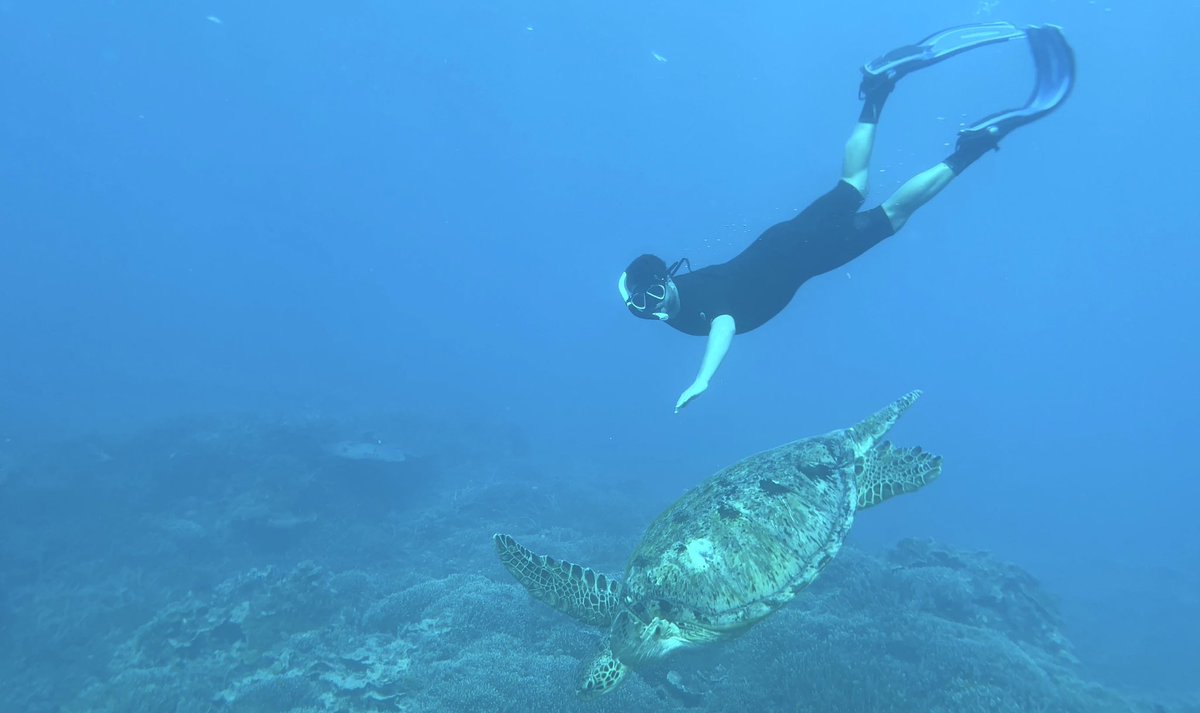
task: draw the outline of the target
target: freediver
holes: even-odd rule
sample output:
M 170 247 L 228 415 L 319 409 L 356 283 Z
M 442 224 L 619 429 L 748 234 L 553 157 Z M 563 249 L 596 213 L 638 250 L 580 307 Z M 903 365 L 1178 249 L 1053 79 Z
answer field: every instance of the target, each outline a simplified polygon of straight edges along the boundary
M 1074 53 L 1059 28 L 1051 25 L 1019 27 L 1003 21 L 953 27 L 929 36 L 917 44 L 900 47 L 864 65 L 859 93 L 864 102 L 859 119 L 845 146 L 842 174 L 836 186 L 793 218 L 768 228 L 746 249 L 727 262 L 692 271 L 686 258 L 669 265 L 657 255 L 645 254 L 633 260 L 620 276 L 618 288 L 629 311 L 639 318 L 659 320 L 685 334 L 708 337 L 699 372 L 675 403 L 676 412 L 705 391 L 730 347 L 733 336 L 757 329 L 780 312 L 806 280 L 843 266 L 901 229 L 914 213 L 1013 130 L 1048 115 L 1069 96 L 1075 73 Z M 877 125 L 884 103 L 900 78 L 971 49 L 1018 39 L 1026 40 L 1033 56 L 1036 75 L 1035 86 L 1025 106 L 992 114 L 959 132 L 955 151 L 936 165 L 910 178 L 879 206 L 860 212 L 868 188 L 869 166 Z M 687 264 L 687 273 L 677 272 Z

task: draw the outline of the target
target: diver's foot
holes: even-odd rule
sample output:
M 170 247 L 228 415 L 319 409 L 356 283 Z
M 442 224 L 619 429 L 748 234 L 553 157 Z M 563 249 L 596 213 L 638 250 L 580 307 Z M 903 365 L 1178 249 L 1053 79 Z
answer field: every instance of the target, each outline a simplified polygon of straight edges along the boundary
M 860 123 L 878 124 L 883 107 L 888 97 L 895 87 L 895 80 L 885 75 L 873 75 L 865 74 L 860 85 L 859 94 L 864 103 L 859 119 Z
M 960 174 L 968 167 L 989 151 L 998 150 L 1000 137 L 999 132 L 985 131 L 973 133 L 960 133 L 954 152 L 943 161 L 952 171 L 956 176 Z
M 881 102 L 886 99 L 895 88 L 896 78 L 888 74 L 871 74 L 864 71 L 859 90 L 859 98 L 866 100 L 873 100 Z

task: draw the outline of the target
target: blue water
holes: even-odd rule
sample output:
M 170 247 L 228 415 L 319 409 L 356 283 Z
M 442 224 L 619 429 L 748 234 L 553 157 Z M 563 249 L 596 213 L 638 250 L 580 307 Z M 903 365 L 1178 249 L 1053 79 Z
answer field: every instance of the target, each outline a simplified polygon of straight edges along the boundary
M 1196 520 L 1199 345 L 1193 120 L 1200 106 L 1188 65 L 1200 9 L 1195 2 L 936 0 L 914 3 L 468 3 L 9 2 L 0 2 L 0 137 L 0 451 L 11 465 L 0 496 L 30 517 L 21 536 L 49 543 L 68 578 L 72 559 L 87 556 L 102 575 L 107 559 L 84 555 L 70 536 L 81 510 L 26 496 L 39 485 L 33 457 L 74 439 L 152 432 L 166 424 L 250 414 L 286 422 L 401 412 L 435 430 L 482 423 L 521 443 L 516 456 L 541 463 L 539 493 L 578 487 L 608 494 L 594 522 L 546 514 L 624 543 L 647 519 L 608 521 L 621 507 L 650 517 L 690 485 L 736 459 L 800 436 L 846 426 L 914 387 L 926 393 L 894 436 L 945 455 L 942 481 L 859 518 L 849 543 L 870 553 L 908 537 L 929 538 L 961 550 L 985 550 L 1032 573 L 1054 597 L 1091 678 L 1121 691 L 1194 697 L 1200 661 L 1200 528 Z M 1013 134 L 916 215 L 901 233 L 845 267 L 807 283 L 787 310 L 763 328 L 738 338 L 708 392 L 676 416 L 671 408 L 698 368 L 704 342 L 628 316 L 614 287 L 621 268 L 643 251 L 704 265 L 729 259 L 769 225 L 790 217 L 837 180 L 843 143 L 859 109 L 857 67 L 872 56 L 951 24 L 993 19 L 1062 25 L 1079 58 L 1076 92 L 1056 114 Z M 1016 43 L 964 56 L 903 80 L 883 114 L 872 169 L 874 202 L 949 152 L 959 125 L 1025 99 L 1031 63 Z M 205 490 L 163 482 L 132 516 L 236 502 L 237 483 Z M 212 584 L 272 561 L 271 550 L 237 559 L 200 547 Z M 104 658 L 163 602 L 132 607 L 94 656 Z M 436 503 L 486 468 L 486 458 L 421 490 Z M 23 617 L 56 575 L 43 573 L 6 598 Z M 502 526 L 485 507 L 463 519 L 486 533 Z M 100 490 L 79 508 L 98 518 L 115 506 Z M 508 583 L 483 538 L 477 544 L 490 578 Z M 9 533 L 0 565 L 21 561 L 24 544 Z M 56 474 L 60 495 L 76 487 L 72 474 Z M 407 498 L 403 483 L 371 497 Z

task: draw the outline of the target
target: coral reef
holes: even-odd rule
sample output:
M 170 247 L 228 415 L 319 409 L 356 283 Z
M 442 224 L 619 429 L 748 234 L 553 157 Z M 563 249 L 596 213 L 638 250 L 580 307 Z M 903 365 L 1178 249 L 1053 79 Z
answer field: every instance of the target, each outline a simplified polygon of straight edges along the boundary
M 579 669 L 598 649 L 603 633 L 576 624 L 530 598 L 494 559 L 490 533 L 512 531 L 530 546 L 616 573 L 652 514 L 658 497 L 554 464 L 541 466 L 513 446 L 512 435 L 414 438 L 379 458 L 345 457 L 327 444 L 398 441 L 320 420 L 284 423 L 234 420 L 166 428 L 116 439 L 93 437 L 8 461 L 0 514 L 0 634 L 0 709 L 32 713 L 328 711 L 734 711 L 757 710 L 951 713 L 1037 711 L 1108 713 L 1196 713 L 1194 702 L 1141 704 L 1090 681 L 1073 650 L 1054 599 L 1025 571 L 983 553 L 964 552 L 934 541 L 905 540 L 881 556 L 846 548 L 816 584 L 776 616 L 726 646 L 675 656 L 634 674 L 621 689 L 594 702 L 574 695 Z M 583 510 L 605 516 L 582 522 Z M 475 450 L 460 443 L 480 437 Z
M 199 710 L 261 711 L 684 710 L 780 710 L 868 712 L 1049 711 L 1103 713 L 1133 712 L 1139 707 L 1082 678 L 1053 606 L 1026 573 L 979 553 L 961 553 L 929 542 L 905 541 L 881 559 L 848 549 L 822 582 L 793 605 L 730 646 L 669 660 L 634 677 L 630 686 L 595 704 L 576 699 L 572 691 L 578 670 L 598 644 L 599 634 L 573 625 L 531 599 L 517 585 L 472 572 L 419 581 L 392 591 L 362 571 L 334 575 L 307 561 L 288 571 L 254 570 L 229 579 L 204 598 L 192 594 L 163 608 L 114 653 L 111 676 L 90 685 L 66 711 L 128 711 L 185 691 Z

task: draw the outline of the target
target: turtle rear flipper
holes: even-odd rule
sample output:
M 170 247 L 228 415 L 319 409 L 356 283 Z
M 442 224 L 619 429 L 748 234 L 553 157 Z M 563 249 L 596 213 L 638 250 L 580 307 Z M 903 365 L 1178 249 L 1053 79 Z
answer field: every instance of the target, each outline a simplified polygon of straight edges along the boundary
M 940 476 L 942 461 L 941 456 L 925 452 L 919 447 L 895 448 L 891 443 L 884 441 L 863 455 L 863 472 L 857 475 L 858 510 L 870 507 L 894 496 L 914 491 Z
M 493 539 L 501 563 L 534 597 L 565 613 L 586 623 L 599 626 L 609 626 L 618 609 L 621 590 L 620 583 L 589 568 L 543 555 L 537 555 L 519 544 L 510 536 L 503 534 L 494 534 Z

